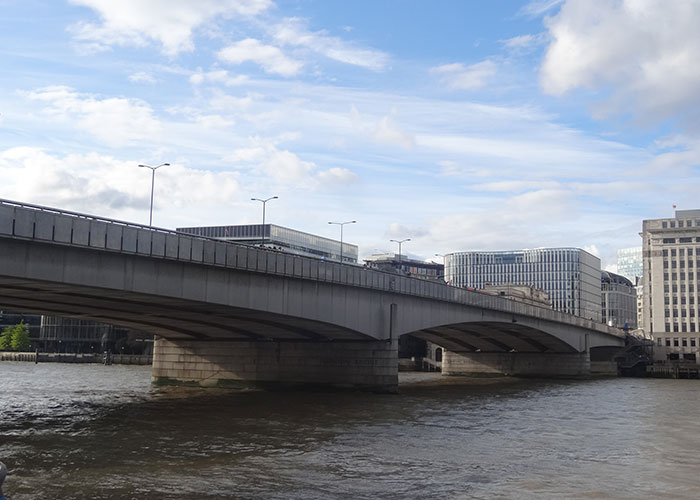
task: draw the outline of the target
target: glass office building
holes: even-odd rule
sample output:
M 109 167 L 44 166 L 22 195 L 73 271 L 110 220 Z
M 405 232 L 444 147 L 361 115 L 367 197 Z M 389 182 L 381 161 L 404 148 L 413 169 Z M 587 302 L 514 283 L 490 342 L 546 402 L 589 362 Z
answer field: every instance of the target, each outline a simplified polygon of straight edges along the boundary
M 178 232 L 252 245 L 258 245 L 263 243 L 263 237 L 265 246 L 300 255 L 332 260 L 341 261 L 341 245 L 340 241 L 335 240 L 271 224 L 254 224 L 249 225 L 214 226 L 202 227 L 176 228 Z M 357 263 L 358 257 L 358 246 L 343 242 L 342 247 L 342 261 L 348 263 Z
M 631 281 L 623 276 L 605 271 L 604 270 L 601 274 L 602 310 L 602 321 L 610 326 L 634 330 L 637 326 L 637 300 L 635 287 Z
M 625 277 L 633 283 L 636 283 L 638 278 L 642 278 L 643 274 L 642 246 L 635 247 L 620 249 L 617 250 L 617 274 Z
M 575 248 L 544 248 L 540 249 L 511 251 L 476 251 L 452 253 L 445 256 L 445 278 L 454 286 L 469 288 L 482 289 L 488 285 L 503 285 L 510 284 L 531 286 L 543 290 L 547 293 L 553 309 L 574 315 L 601 321 L 601 278 L 600 259 L 581 249 Z

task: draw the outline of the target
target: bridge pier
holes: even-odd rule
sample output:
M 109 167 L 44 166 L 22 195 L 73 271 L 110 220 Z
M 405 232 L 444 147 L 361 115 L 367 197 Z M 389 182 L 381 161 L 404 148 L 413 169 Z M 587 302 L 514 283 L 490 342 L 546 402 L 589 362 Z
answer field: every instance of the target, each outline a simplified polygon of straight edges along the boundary
M 503 375 L 529 377 L 537 377 L 586 378 L 591 376 L 591 364 L 588 352 L 572 353 L 492 353 L 458 352 L 446 351 L 443 356 L 442 371 L 444 375 L 498 376 Z
M 156 385 L 189 385 L 206 387 L 270 389 L 308 387 L 329 387 L 393 393 L 398 392 L 398 354 L 396 341 L 337 341 L 315 342 L 278 341 L 260 342 L 236 341 L 188 341 L 157 338 L 155 342 L 152 378 Z

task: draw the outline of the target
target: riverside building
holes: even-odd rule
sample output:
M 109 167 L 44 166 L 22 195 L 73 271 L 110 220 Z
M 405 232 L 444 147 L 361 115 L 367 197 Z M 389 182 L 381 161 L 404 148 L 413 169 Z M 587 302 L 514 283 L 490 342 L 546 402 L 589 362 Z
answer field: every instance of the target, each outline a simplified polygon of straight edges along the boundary
M 700 345 L 700 310 L 699 306 L 700 284 L 700 210 L 676 210 L 674 218 L 644 220 L 642 225 L 643 253 L 643 328 L 654 340 L 657 346 L 667 347 L 676 352 L 686 352 L 694 357 Z
M 602 321 L 610 326 L 632 330 L 637 329 L 637 299 L 635 287 L 631 281 L 625 277 L 611 272 L 603 271 L 601 275 L 602 311 Z
M 260 245 L 303 256 L 341 261 L 341 242 L 331 239 L 272 224 L 253 224 L 251 225 L 240 225 L 197 227 L 177 228 L 176 231 L 194 235 L 251 245 Z M 346 263 L 358 263 L 358 246 L 343 242 L 342 247 L 342 261 Z
M 455 286 L 479 289 L 483 289 L 488 285 L 527 285 L 545 291 L 552 304 L 552 309 L 601 322 L 601 278 L 600 259 L 581 249 L 575 248 L 540 248 L 540 249 L 509 251 L 473 251 L 452 253 L 445 256 L 445 279 Z

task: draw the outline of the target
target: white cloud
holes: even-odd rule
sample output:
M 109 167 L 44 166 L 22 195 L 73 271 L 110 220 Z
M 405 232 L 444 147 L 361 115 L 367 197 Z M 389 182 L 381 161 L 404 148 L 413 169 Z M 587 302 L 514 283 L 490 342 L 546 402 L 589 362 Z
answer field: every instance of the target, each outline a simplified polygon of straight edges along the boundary
M 208 129 L 227 128 L 233 126 L 235 123 L 235 121 L 217 114 L 206 114 L 202 115 L 199 115 L 195 117 L 197 123 Z
M 558 14 L 545 20 L 551 39 L 541 70 L 541 83 L 544 91 L 557 97 L 577 88 L 612 90 L 611 95 L 593 110 L 598 116 L 605 117 L 613 114 L 632 115 L 648 120 L 665 119 L 680 114 L 694 115 L 700 105 L 700 66 L 696 62 L 700 50 L 700 3 L 686 1 L 644 0 L 622 0 L 617 2 L 582 0 L 568 0 L 562 6 Z
M 357 108 L 353 104 L 350 111 L 350 120 L 354 129 L 359 132 L 364 136 L 371 138 L 374 142 L 388 144 L 409 150 L 415 145 L 415 138 L 410 134 L 404 131 L 394 118 L 397 112 L 394 108 L 390 114 L 384 116 L 377 122 L 375 117 L 368 117 L 361 114 Z
M 0 176 L 4 180 L 0 187 L 0 197 L 21 200 L 30 200 L 34 203 L 97 214 L 107 217 L 134 220 L 135 214 L 141 217 L 147 212 L 150 200 L 150 173 L 136 167 L 140 160 L 119 160 L 114 157 L 93 153 L 58 156 L 33 147 L 14 147 L 0 152 Z M 181 207 L 193 203 L 209 206 L 224 202 L 238 194 L 239 188 L 236 174 L 227 172 L 220 173 L 190 169 L 180 165 L 174 164 L 158 171 L 156 187 L 158 207 Z
M 100 99 L 88 94 L 80 94 L 68 87 L 62 86 L 53 86 L 37 89 L 30 92 L 23 92 L 24 96 L 31 100 L 48 103 L 49 107 L 44 110 L 50 117 L 70 123 L 90 134 L 105 144 L 115 147 L 122 146 L 141 140 L 145 136 L 154 136 L 158 134 L 161 128 L 160 124 L 153 116 L 153 110 L 146 102 L 137 99 L 119 98 L 110 98 Z
M 300 18 L 287 18 L 281 23 L 272 27 L 273 37 L 279 44 L 304 47 L 331 59 L 344 63 L 358 66 L 377 71 L 385 68 L 389 59 L 388 55 L 378 50 L 358 48 L 336 37 L 329 36 L 326 31 L 310 32 Z
M 200 85 L 204 83 L 209 83 L 222 84 L 228 87 L 242 85 L 248 82 L 249 78 L 245 75 L 240 75 L 232 76 L 225 70 L 215 70 L 207 72 L 203 72 L 200 67 L 198 70 L 190 76 L 189 80 L 192 85 Z
M 132 74 L 128 76 L 129 81 L 136 83 L 141 83 L 156 84 L 157 80 L 154 76 L 148 73 L 144 72 L 138 72 Z
M 414 138 L 402 130 L 399 127 L 390 116 L 383 117 L 373 135 L 375 141 L 395 145 L 405 149 L 411 149 L 414 145 L 415 141 Z
M 360 179 L 355 173 L 345 168 L 334 167 L 318 173 L 317 178 L 322 184 L 329 185 L 348 185 L 356 182 Z
M 488 83 L 489 79 L 495 75 L 497 71 L 497 64 L 490 60 L 487 60 L 467 66 L 461 63 L 456 63 L 448 64 L 432 68 L 431 71 L 442 76 L 443 80 L 449 88 L 460 90 L 473 90 L 483 87 Z
M 527 4 L 520 9 L 519 14 L 531 17 L 538 17 L 554 9 L 563 3 L 566 0 L 532 0 Z
M 359 179 L 356 174 L 345 168 L 335 167 L 324 170 L 319 170 L 315 163 L 301 159 L 298 155 L 287 150 L 279 149 L 274 141 L 256 138 L 251 141 L 251 147 L 234 150 L 226 159 L 236 166 L 248 169 L 271 180 L 278 185 L 302 187 L 308 189 L 315 189 L 321 185 L 344 185 L 356 183 Z
M 219 51 L 217 55 L 220 60 L 232 64 L 240 64 L 246 62 L 253 62 L 259 65 L 267 72 L 289 77 L 296 75 L 302 69 L 303 63 L 285 56 L 283 52 L 278 48 L 270 45 L 264 45 L 258 40 L 249 38 L 235 43 Z
M 193 50 L 192 31 L 215 17 L 254 16 L 264 11 L 274 4 L 269 0 L 199 0 L 195 2 L 188 0 L 69 0 L 75 5 L 88 7 L 96 11 L 101 18 L 102 24 L 82 22 L 70 27 L 75 39 L 88 45 L 94 50 L 104 50 L 113 45 L 122 45 L 144 46 L 153 41 L 160 42 L 164 53 L 173 56 L 180 52 Z

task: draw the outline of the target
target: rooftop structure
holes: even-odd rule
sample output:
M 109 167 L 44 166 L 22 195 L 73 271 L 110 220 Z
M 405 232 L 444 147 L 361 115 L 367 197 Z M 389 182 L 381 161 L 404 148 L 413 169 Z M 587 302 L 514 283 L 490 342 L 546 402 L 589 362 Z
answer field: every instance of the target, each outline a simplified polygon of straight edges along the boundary
M 444 280 L 444 265 L 432 262 L 426 262 L 421 260 L 411 259 L 405 256 L 391 253 L 379 254 L 372 255 L 364 259 L 366 266 L 381 270 L 400 273 L 412 277 L 430 280 Z
M 341 245 L 339 241 L 272 224 L 254 224 L 248 225 L 213 226 L 176 228 L 176 231 L 194 235 L 202 236 L 251 245 L 260 245 L 264 243 L 264 246 L 303 256 L 340 261 L 341 251 Z M 357 263 L 359 246 L 343 242 L 342 247 L 342 261 L 348 263 Z

